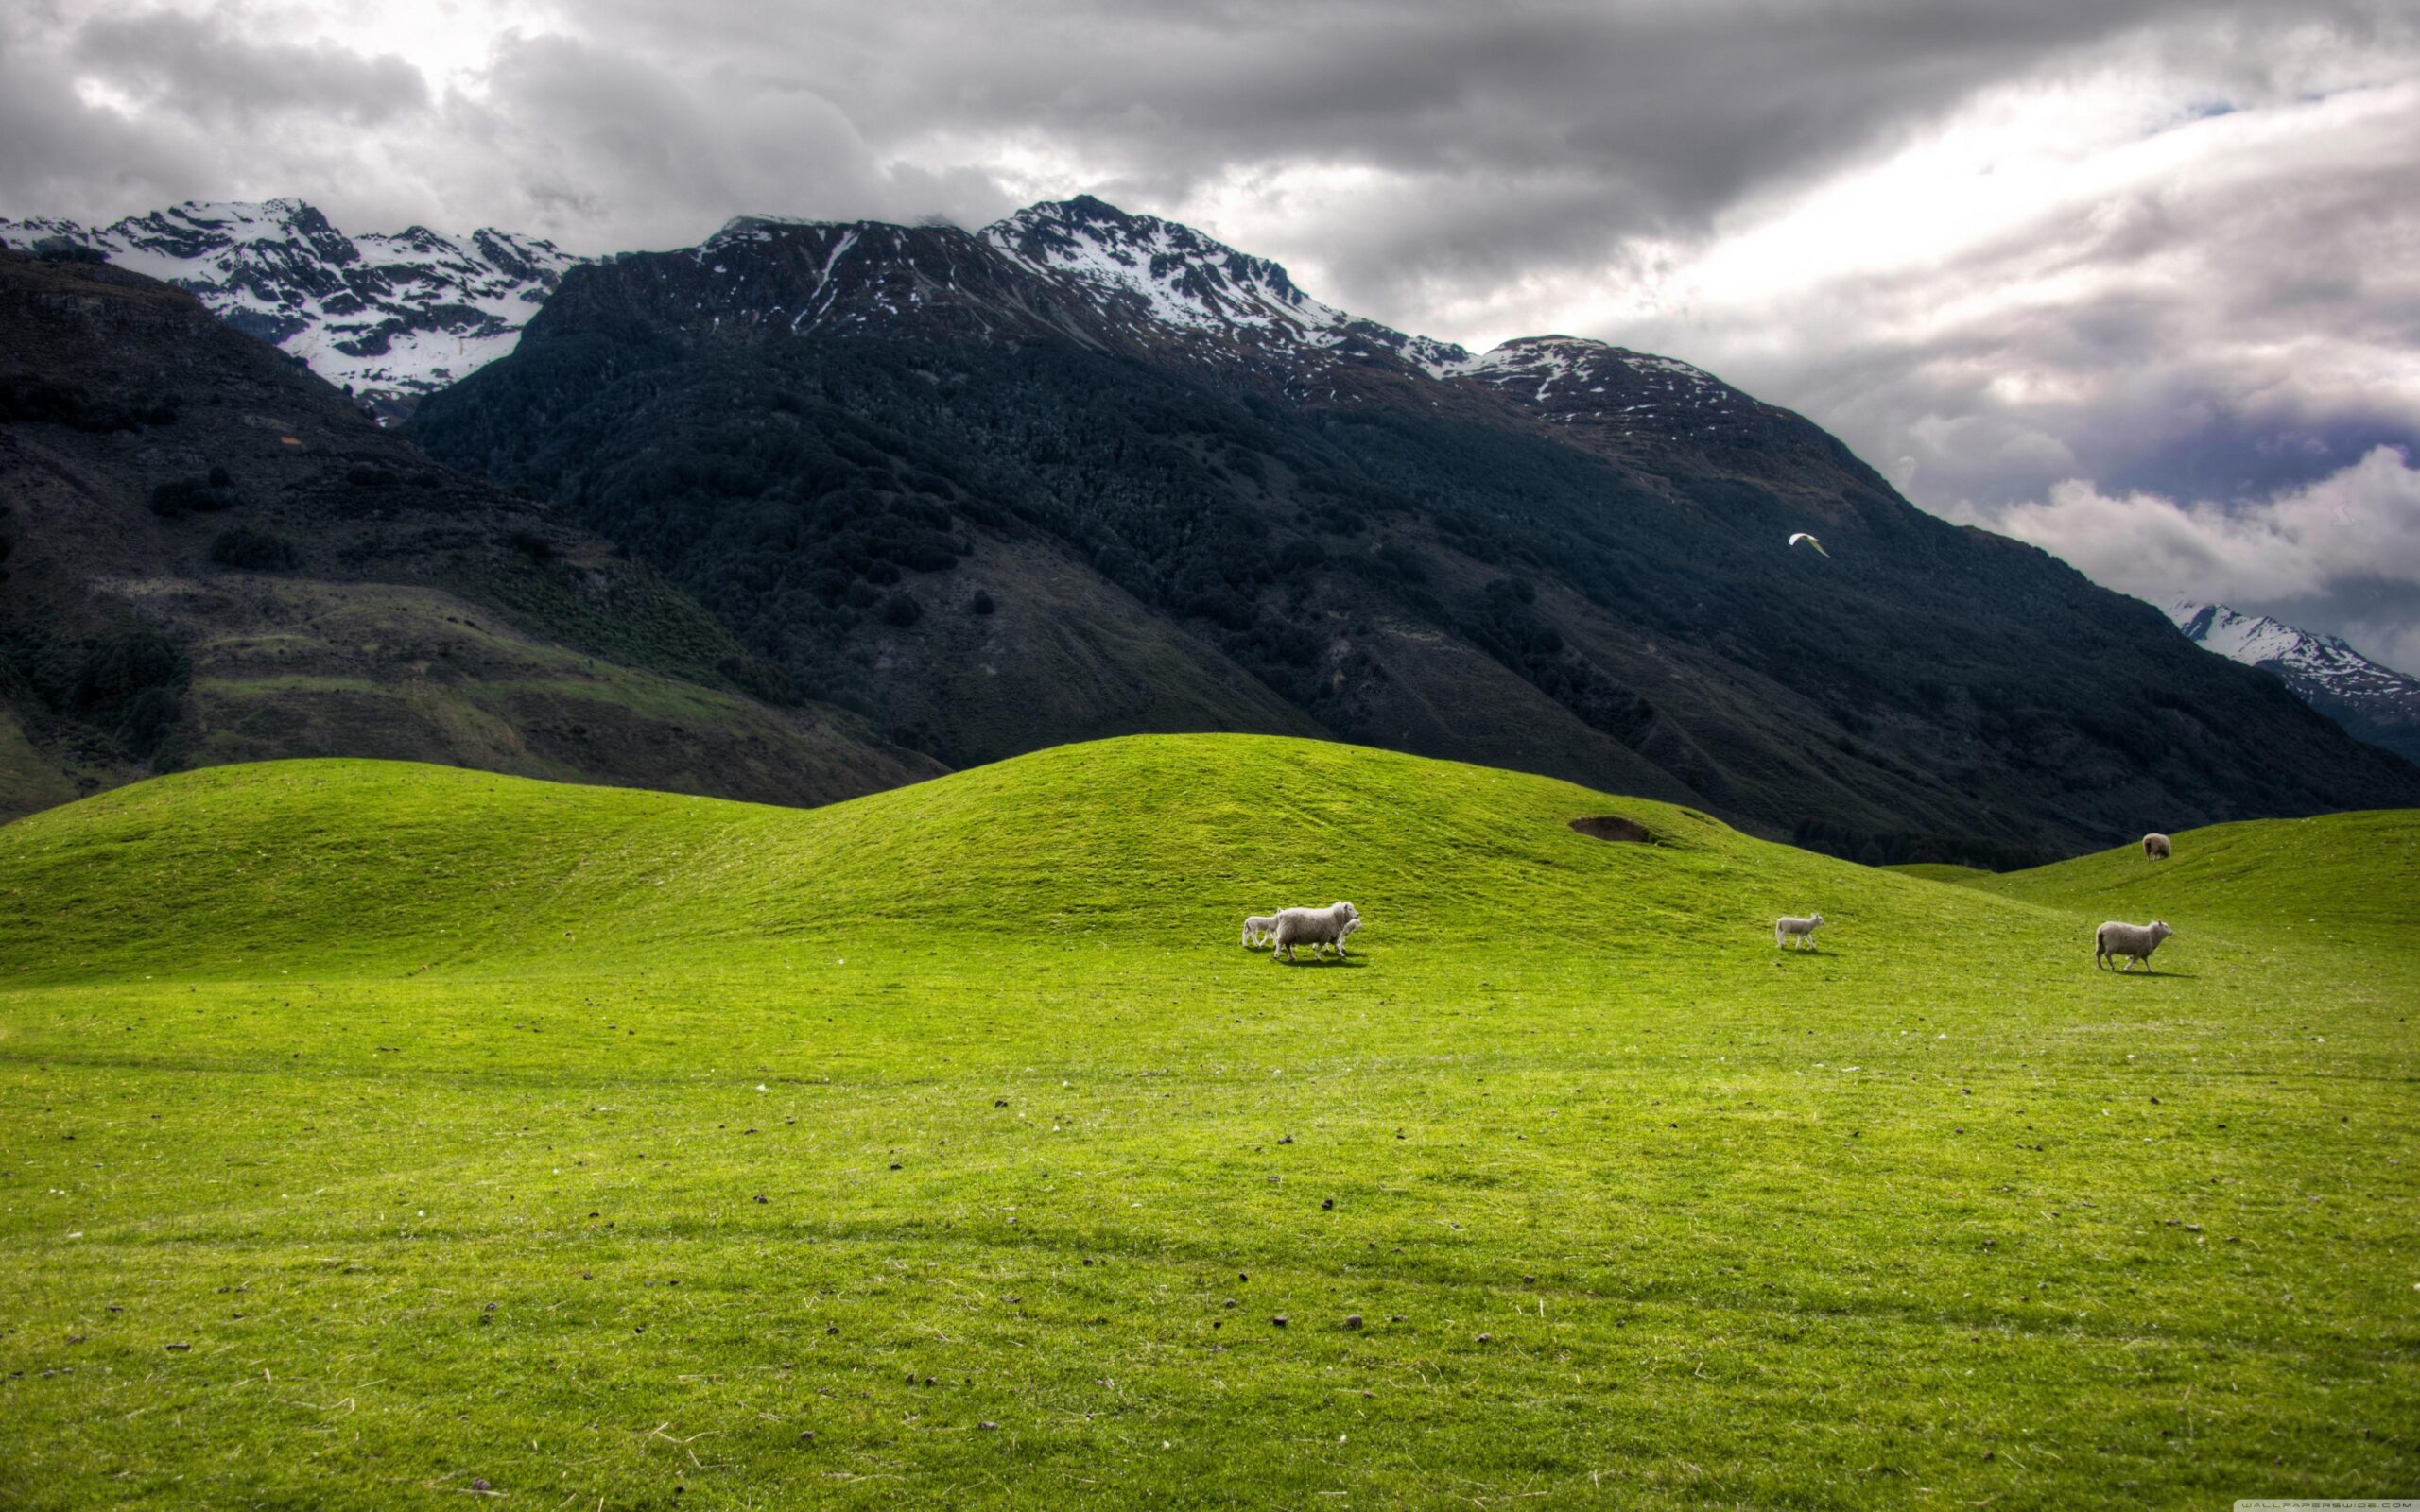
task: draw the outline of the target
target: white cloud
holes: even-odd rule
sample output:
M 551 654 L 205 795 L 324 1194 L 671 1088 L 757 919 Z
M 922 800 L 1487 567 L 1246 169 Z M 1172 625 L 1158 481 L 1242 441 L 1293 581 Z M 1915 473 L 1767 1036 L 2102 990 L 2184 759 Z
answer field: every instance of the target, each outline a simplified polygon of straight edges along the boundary
M 2064 480 L 2044 500 L 1999 507 L 1954 506 L 1944 513 L 2040 545 L 2105 585 L 2157 601 L 2180 594 L 2252 607 L 2318 599 L 2357 588 L 2420 589 L 2420 472 L 2407 454 L 2380 445 L 2352 465 L 2309 485 L 2250 502 L 2182 501 L 2147 492 L 2105 493 L 2087 481 Z M 2411 639 L 2411 627 L 2365 623 L 2363 633 L 2403 648 Z
M 2366 473 L 2382 445 L 2420 447 L 2420 34 L 2411 0 L 1728 0 L 1408 6 L 1389 0 L 1037 0 L 1009 8 L 955 0 L 28 0 L 0 7 L 0 215 L 110 219 L 182 198 L 307 198 L 353 230 L 501 225 L 589 252 L 692 242 L 740 212 L 981 222 L 1021 201 L 1089 190 L 1279 258 L 1319 297 L 1402 328 L 1475 344 L 1556 329 L 1683 356 L 1832 429 L 1922 505 L 1991 517 L 2020 506 L 2135 535 L 2136 554 L 2106 568 L 2157 594 L 2143 560 L 2236 584 L 2332 573 L 2276 502 Z M 2400 625 L 2401 608 L 2367 603 L 2362 624 Z

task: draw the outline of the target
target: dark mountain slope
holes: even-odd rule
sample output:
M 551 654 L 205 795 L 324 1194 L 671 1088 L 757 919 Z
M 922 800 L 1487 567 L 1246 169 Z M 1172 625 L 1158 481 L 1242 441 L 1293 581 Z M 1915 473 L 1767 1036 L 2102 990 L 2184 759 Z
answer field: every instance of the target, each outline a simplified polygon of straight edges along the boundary
M 16 815 L 152 770 L 238 760 L 335 753 L 441 761 L 517 773 L 792 802 L 821 801 L 931 775 L 937 765 L 877 740 L 854 715 L 799 701 L 781 669 L 748 658 L 720 624 L 652 573 L 552 510 L 442 468 L 371 421 L 300 365 L 212 318 L 188 294 L 112 266 L 0 255 L 0 815 Z
M 1372 326 L 1304 297 L 1280 269 L 1165 223 L 1082 200 L 1032 210 L 988 231 L 742 222 L 700 249 L 573 269 L 510 356 L 426 403 L 410 428 L 435 453 L 538 491 L 664 569 L 760 654 L 953 765 L 1118 728 L 1304 729 L 1701 803 L 1738 822 L 1864 858 L 2016 861 L 2215 818 L 2420 801 L 2420 770 L 2348 740 L 2265 678 L 2192 652 L 2149 608 L 2100 590 L 2044 554 L 1921 514 L 1820 429 L 1677 362 L 1562 337 L 1512 343 L 1482 357 Z M 1061 681 L 1060 658 L 1080 661 L 1097 693 Z M 1799 529 L 1822 534 L 1831 558 L 1784 544 Z

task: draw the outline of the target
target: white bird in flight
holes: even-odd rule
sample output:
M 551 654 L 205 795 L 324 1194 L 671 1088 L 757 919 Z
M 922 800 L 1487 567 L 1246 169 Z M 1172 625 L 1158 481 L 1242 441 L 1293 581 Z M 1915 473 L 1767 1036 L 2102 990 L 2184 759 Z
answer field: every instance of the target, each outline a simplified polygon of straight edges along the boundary
M 1829 554 L 1824 549 L 1820 541 L 1810 533 L 1799 532 L 1789 536 L 1789 546 L 1795 547 L 1803 542 L 1827 558 Z

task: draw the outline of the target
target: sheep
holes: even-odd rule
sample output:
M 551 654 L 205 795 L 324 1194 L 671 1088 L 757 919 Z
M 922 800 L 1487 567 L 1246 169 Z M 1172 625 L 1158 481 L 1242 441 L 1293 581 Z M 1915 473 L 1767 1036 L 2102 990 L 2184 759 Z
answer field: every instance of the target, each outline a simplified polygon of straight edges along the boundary
M 1334 944 L 1340 959 L 1345 956 L 1344 938 L 1360 925 L 1357 911 L 1351 902 L 1340 901 L 1323 909 L 1286 908 L 1277 915 L 1272 935 L 1272 961 L 1282 953 L 1287 961 L 1294 960 L 1294 945 L 1312 944 L 1317 958 L 1321 945 Z
M 2152 833 L 2143 836 L 2141 843 L 2146 859 L 2157 860 L 2169 858 L 2172 854 L 2172 844 L 2169 836 L 2164 833 Z
M 1784 948 L 1787 938 L 1795 937 L 1802 942 L 1801 948 L 1813 948 L 1813 932 L 1824 922 L 1823 916 L 1819 913 L 1805 917 L 1783 917 L 1775 920 L 1774 935 L 1777 948 Z
M 2161 941 L 2174 935 L 2175 931 L 2164 921 L 2155 920 L 2148 925 L 2136 925 L 2117 921 L 2103 922 L 2096 932 L 2096 967 L 2104 969 L 2107 959 L 2125 956 L 2128 964 L 2119 970 L 2131 971 L 2138 961 L 2148 970 L 2149 958 Z
M 1246 948 L 1257 947 L 1268 942 L 1268 936 L 1273 934 L 1276 923 L 1276 916 L 1249 916 L 1243 920 L 1241 943 Z

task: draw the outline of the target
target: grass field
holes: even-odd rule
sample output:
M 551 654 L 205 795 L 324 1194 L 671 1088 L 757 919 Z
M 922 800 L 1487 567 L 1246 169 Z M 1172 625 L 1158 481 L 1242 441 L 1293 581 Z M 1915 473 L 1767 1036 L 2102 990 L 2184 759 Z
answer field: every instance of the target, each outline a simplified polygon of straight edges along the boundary
M 0 828 L 0 1506 L 411 1507 L 483 1493 L 543 1508 L 824 1505 L 2225 1507 L 2237 1497 L 2420 1492 L 2420 814 L 2360 815 L 2188 832 L 2158 867 L 2129 850 L 1958 885 L 1857 867 L 1748 838 L 1689 812 L 1502 772 L 1285 739 L 1203 735 L 1069 747 L 818 811 L 782 810 L 393 764 L 314 761 L 205 770 L 119 790 Z M 1288 967 L 1236 946 L 1240 915 L 1343 897 L 1369 919 L 1349 961 Z M 2092 925 L 2159 916 L 2178 928 L 2146 976 L 2094 971 Z M 1776 953 L 1772 916 L 1824 913 L 1820 951 Z M 1567 827 L 1583 814 L 1631 816 L 1655 843 L 1608 844 Z

